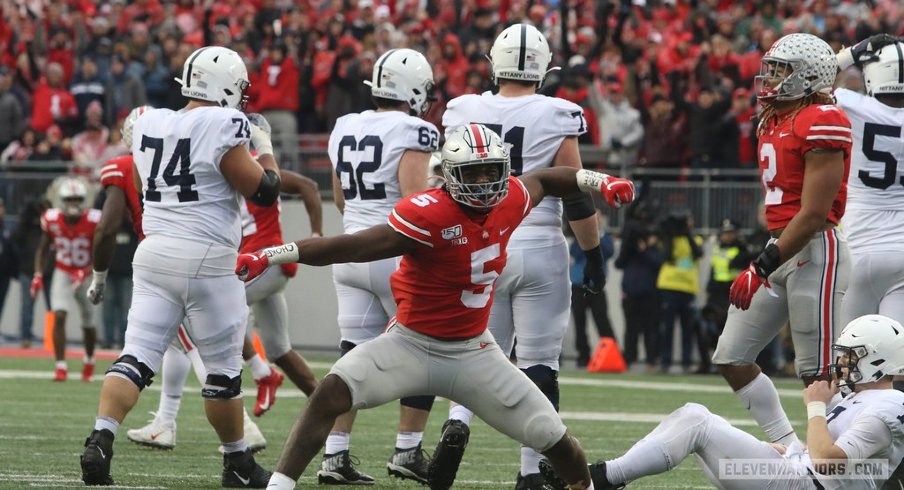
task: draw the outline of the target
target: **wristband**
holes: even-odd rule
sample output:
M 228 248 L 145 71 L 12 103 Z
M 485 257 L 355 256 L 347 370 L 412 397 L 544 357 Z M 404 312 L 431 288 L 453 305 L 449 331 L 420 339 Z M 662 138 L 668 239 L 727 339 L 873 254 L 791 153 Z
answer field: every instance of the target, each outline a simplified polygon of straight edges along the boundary
M 814 401 L 807 403 L 807 408 L 808 420 L 818 417 L 826 418 L 826 403 L 819 401 Z
M 584 192 L 601 192 L 603 183 L 611 176 L 603 173 L 582 169 L 576 171 L 576 175 L 577 184 L 579 189 Z
M 93 273 L 93 279 L 95 283 L 100 284 L 105 284 L 106 279 L 108 274 L 108 271 L 102 271 L 94 270 Z
M 299 251 L 298 246 L 293 242 L 291 242 L 280 246 L 263 249 L 262 254 L 268 256 L 268 264 L 283 264 L 287 263 L 298 262 L 299 258 Z

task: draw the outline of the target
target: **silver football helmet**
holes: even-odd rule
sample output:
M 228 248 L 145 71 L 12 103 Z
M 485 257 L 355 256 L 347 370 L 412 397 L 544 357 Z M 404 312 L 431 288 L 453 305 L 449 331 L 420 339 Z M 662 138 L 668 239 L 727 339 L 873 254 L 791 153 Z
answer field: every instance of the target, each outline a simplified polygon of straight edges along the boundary
M 515 24 L 502 31 L 492 45 L 489 57 L 492 67 L 492 80 L 496 85 L 500 79 L 523 80 L 536 82 L 538 87 L 542 86 L 543 81 L 548 71 L 548 67 L 552 59 L 552 55 L 547 41 L 544 35 L 531 24 Z
M 372 80 L 363 82 L 371 87 L 371 96 L 400 101 L 408 103 L 412 111 L 421 117 L 427 112 L 432 96 L 434 82 L 432 69 L 426 58 L 420 53 L 411 49 L 403 48 L 389 50 L 378 59 L 374 65 Z
M 762 100 L 772 100 L 785 101 L 796 100 L 817 92 L 829 93 L 832 89 L 838 68 L 836 57 L 832 49 L 825 41 L 811 34 L 797 33 L 784 36 L 775 42 L 762 58 L 760 74 L 756 77 L 757 97 Z
M 134 125 L 138 118 L 146 112 L 154 108 L 146 105 L 134 108 L 127 116 L 124 121 L 121 131 L 122 138 L 122 142 L 131 150 Z
M 833 366 L 838 380 L 838 385 L 844 395 L 850 393 L 856 384 L 878 381 L 885 376 L 899 374 L 904 366 L 904 328 L 899 322 L 882 315 L 873 314 L 860 317 L 850 322 L 843 330 L 833 347 L 837 359 Z
M 59 186 L 59 198 L 63 206 L 63 214 L 67 217 L 73 218 L 80 217 L 84 210 L 85 203 L 87 196 L 87 187 L 82 181 L 73 177 L 63 179 Z
M 182 79 L 175 79 L 181 86 L 181 94 L 188 98 L 208 101 L 216 103 L 222 107 L 230 107 L 243 111 L 249 97 L 245 93 L 250 85 L 247 69 L 240 55 L 231 49 L 218 46 L 209 46 L 200 48 L 191 54 L 184 63 Z
M 510 172 L 510 158 L 508 149 L 497 134 L 481 124 L 471 124 L 457 128 L 448 138 L 442 148 L 441 165 L 447 189 L 454 200 L 466 206 L 486 212 L 497 205 L 507 196 Z
M 871 96 L 882 94 L 897 94 L 904 93 L 904 43 L 898 43 L 886 46 L 877 52 L 877 60 L 865 63 L 863 70 L 863 75 L 866 92 Z

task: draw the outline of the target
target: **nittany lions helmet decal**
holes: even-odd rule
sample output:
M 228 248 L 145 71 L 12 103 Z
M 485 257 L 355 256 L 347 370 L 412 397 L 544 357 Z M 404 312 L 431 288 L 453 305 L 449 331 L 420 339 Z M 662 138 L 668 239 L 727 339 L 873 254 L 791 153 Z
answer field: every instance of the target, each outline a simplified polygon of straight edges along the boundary
M 441 165 L 447 188 L 452 198 L 462 204 L 480 210 L 488 210 L 495 206 L 507 196 L 510 171 L 510 158 L 508 149 L 502 142 L 499 136 L 485 126 L 478 124 L 471 124 L 457 128 L 448 138 L 442 148 Z M 495 166 L 495 169 L 477 169 L 488 165 Z
M 363 82 L 371 88 L 371 94 L 375 97 L 406 102 L 414 113 L 421 116 L 427 112 L 432 96 L 434 82 L 432 69 L 426 58 L 420 53 L 411 49 L 404 48 L 390 50 L 379 57 L 374 66 L 372 80 Z
M 492 67 L 492 78 L 494 83 L 498 84 L 499 79 L 523 80 L 536 82 L 540 87 L 546 75 L 552 56 L 548 43 L 544 35 L 531 24 L 515 24 L 502 31 L 492 45 L 489 57 Z
M 833 347 L 837 359 L 833 366 L 838 379 L 838 385 L 844 394 L 849 393 L 855 384 L 878 381 L 885 376 L 899 374 L 904 366 L 904 328 L 899 322 L 882 315 L 873 314 L 860 317 L 850 322 L 843 330 Z M 846 369 L 847 373 L 842 372 Z
M 797 33 L 784 36 L 775 42 L 762 58 L 760 74 L 756 78 L 758 99 L 785 101 L 796 100 L 817 92 L 828 93 L 832 89 L 838 68 L 835 52 L 825 41 L 811 34 Z
M 182 78 L 175 79 L 181 86 L 181 94 L 188 98 L 208 101 L 216 103 L 222 107 L 227 107 L 244 110 L 248 98 L 245 92 L 250 85 L 247 70 L 241 57 L 234 51 L 224 47 L 211 46 L 200 48 L 191 54 L 184 63 Z
M 867 94 L 873 96 L 881 94 L 897 94 L 904 93 L 904 43 L 899 42 L 882 48 L 877 53 L 876 60 L 868 62 L 864 65 L 863 72 L 864 83 Z

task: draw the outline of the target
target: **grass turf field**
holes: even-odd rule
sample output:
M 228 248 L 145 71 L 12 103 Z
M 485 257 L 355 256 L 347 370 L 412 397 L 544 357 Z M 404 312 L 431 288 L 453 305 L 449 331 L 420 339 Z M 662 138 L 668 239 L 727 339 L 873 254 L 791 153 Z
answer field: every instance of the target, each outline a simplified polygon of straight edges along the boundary
M 65 383 L 51 383 L 53 360 L 47 359 L 0 357 L 0 472 L 0 489 L 83 487 L 78 460 L 85 439 L 92 428 L 101 385 L 99 376 L 90 384 L 79 382 L 81 361 L 70 358 L 70 380 Z M 601 375 L 565 370 L 560 375 L 562 415 L 571 432 L 580 439 L 590 461 L 618 456 L 654 427 L 660 418 L 690 400 L 702 404 L 757 436 L 762 435 L 721 378 L 714 376 L 679 376 Z M 222 459 L 216 449 L 218 442 L 205 417 L 197 382 L 191 374 L 177 422 L 177 447 L 171 452 L 140 447 L 126 440 L 126 430 L 143 426 L 158 405 L 160 379 L 144 392 L 138 404 L 120 428 L 111 473 L 120 488 L 150 488 L 207 489 L 219 488 Z M 480 489 L 512 489 L 519 469 L 519 445 L 475 419 L 467 452 L 459 470 L 455 488 Z M 361 460 L 359 469 L 377 478 L 376 488 L 424 488 L 415 483 L 389 478 L 384 465 L 393 451 L 398 414 L 397 403 L 359 412 L 351 443 L 351 452 Z M 289 429 L 306 399 L 288 380 L 280 390 L 275 407 L 256 421 L 269 442 L 267 449 L 258 454 L 257 460 L 268 469 L 273 469 Z M 633 482 L 628 488 L 672 489 L 711 488 L 693 457 L 671 472 Z M 776 379 L 784 404 L 798 432 L 804 430 L 805 410 L 801 401 L 799 381 Z M 428 453 L 433 451 L 449 405 L 441 399 L 436 404 L 423 440 Z M 319 457 L 306 470 L 297 488 L 315 488 Z M 326 372 L 332 358 L 317 355 L 309 359 L 320 377 Z M 246 407 L 253 408 L 254 385 L 246 369 Z M 111 361 L 98 361 L 97 374 L 102 374 Z

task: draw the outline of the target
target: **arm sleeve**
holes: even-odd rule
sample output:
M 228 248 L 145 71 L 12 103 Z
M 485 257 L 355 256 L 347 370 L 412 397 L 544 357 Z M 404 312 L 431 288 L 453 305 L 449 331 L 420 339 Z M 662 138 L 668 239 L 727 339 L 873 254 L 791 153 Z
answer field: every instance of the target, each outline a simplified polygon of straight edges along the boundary
M 874 415 L 868 414 L 859 414 L 850 427 L 840 435 L 834 444 L 842 449 L 849 459 L 863 459 L 868 458 L 889 447 L 892 441 L 892 432 L 882 419 Z
M 405 198 L 398 202 L 388 218 L 388 224 L 397 232 L 427 247 L 434 248 L 435 233 L 431 232 L 430 225 L 425 215 L 425 210 L 429 209 L 430 205 L 420 207 L 412 202 L 412 199 Z
M 852 143 L 851 134 L 851 125 L 844 111 L 836 105 L 809 106 L 805 113 L 800 114 L 795 125 L 795 134 L 802 139 L 802 154 L 814 149 L 833 150 L 841 150 L 850 155 Z

